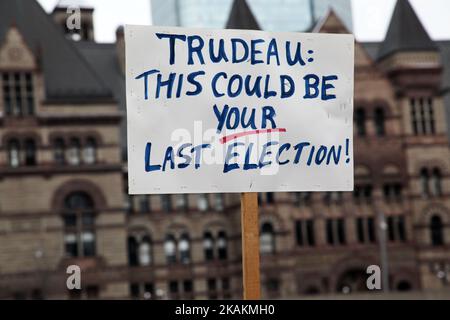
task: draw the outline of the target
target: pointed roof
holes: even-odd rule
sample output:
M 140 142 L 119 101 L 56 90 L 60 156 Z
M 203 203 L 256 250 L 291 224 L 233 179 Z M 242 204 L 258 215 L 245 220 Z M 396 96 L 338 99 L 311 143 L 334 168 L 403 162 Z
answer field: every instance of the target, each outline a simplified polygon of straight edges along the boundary
M 230 14 L 226 25 L 226 29 L 237 29 L 256 30 L 260 30 L 260 27 L 256 19 L 246 1 L 247 0 L 234 0 Z
M 385 39 L 382 44 L 379 51 L 378 58 L 379 60 L 395 52 L 402 51 L 436 51 L 437 47 L 431 39 L 426 31 L 408 0 L 397 0 L 396 4 Z
M 55 24 L 52 19 L 35 0 L 1 0 L 0 5 L 0 46 L 5 39 L 5 35 L 12 26 L 16 27 L 23 37 L 25 42 L 39 61 L 44 76 L 46 91 L 46 98 L 50 100 L 65 101 L 101 99 L 112 100 L 112 93 L 77 49 L 71 40 L 66 39 L 60 27 Z

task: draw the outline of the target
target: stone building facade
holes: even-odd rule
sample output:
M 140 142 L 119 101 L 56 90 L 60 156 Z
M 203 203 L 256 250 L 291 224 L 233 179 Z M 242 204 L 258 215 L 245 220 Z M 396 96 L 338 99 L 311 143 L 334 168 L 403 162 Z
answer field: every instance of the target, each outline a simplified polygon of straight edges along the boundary
M 52 298 L 219 299 L 240 298 L 242 294 L 240 199 L 238 194 L 127 196 L 123 33 L 118 28 L 116 44 L 98 44 L 93 41 L 92 9 L 82 8 L 85 30 L 76 35 L 65 27 L 65 8 L 57 8 L 48 16 L 34 0 L 0 1 L 0 258 L 0 299 Z M 430 39 L 407 0 L 398 0 L 385 41 L 378 43 L 356 43 L 355 62 L 354 132 L 355 136 L 355 191 L 340 193 L 260 193 L 260 237 L 262 293 L 264 298 L 292 298 L 316 295 L 366 293 L 366 267 L 380 264 L 380 246 L 387 248 L 390 289 L 394 291 L 431 292 L 448 287 L 450 270 L 450 153 L 445 111 L 449 85 L 448 79 L 450 42 L 436 43 Z M 228 28 L 259 29 L 245 1 L 236 0 L 228 22 Z M 316 32 L 348 33 L 344 25 L 332 11 L 316 28 Z M 68 291 L 66 267 L 74 264 L 81 267 L 82 290 Z

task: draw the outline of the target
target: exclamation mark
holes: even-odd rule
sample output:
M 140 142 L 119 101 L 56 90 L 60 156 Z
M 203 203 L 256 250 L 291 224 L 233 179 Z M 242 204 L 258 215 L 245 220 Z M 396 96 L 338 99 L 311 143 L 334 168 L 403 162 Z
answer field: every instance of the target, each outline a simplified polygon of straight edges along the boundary
M 345 152 L 347 157 L 346 162 L 347 163 L 351 162 L 350 161 L 349 154 L 349 139 L 346 139 L 346 152 Z

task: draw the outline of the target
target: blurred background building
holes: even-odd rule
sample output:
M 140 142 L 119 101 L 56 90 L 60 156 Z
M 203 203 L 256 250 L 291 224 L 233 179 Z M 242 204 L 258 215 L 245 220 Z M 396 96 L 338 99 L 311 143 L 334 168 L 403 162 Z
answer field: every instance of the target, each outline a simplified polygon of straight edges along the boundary
M 60 3 L 49 15 L 33 0 L 0 0 L 0 299 L 98 298 L 173 299 L 183 298 L 212 299 L 240 298 L 242 294 L 240 203 L 239 194 L 144 195 L 127 196 L 127 179 L 125 123 L 124 45 L 123 28 L 118 28 L 116 43 L 100 44 L 93 40 L 93 8 L 81 7 L 81 30 L 69 30 L 66 25 L 67 7 Z M 354 116 L 355 192 L 322 193 L 263 193 L 259 195 L 262 294 L 264 298 L 353 297 L 449 298 L 450 270 L 450 154 L 445 108 L 450 108 L 450 41 L 433 42 L 407 0 L 398 0 L 385 40 L 379 43 L 356 43 Z M 234 0 L 223 25 L 229 28 L 256 29 L 260 23 L 244 0 Z M 382 266 L 391 293 L 368 292 L 366 268 L 374 264 Z M 348 33 L 348 27 L 333 10 L 315 25 L 314 32 Z M 66 286 L 66 266 L 77 264 L 82 268 L 82 290 L 69 291 Z
M 341 18 L 349 30 L 352 30 L 352 13 L 350 0 L 281 0 L 277 1 L 269 0 L 248 0 L 248 3 L 258 22 L 262 29 L 268 31 L 306 31 L 312 28 L 318 20 L 324 17 L 331 7 Z M 224 28 L 230 13 L 233 1 L 227 0 L 151 0 L 151 5 L 153 25 L 168 26 L 194 27 L 213 28 Z

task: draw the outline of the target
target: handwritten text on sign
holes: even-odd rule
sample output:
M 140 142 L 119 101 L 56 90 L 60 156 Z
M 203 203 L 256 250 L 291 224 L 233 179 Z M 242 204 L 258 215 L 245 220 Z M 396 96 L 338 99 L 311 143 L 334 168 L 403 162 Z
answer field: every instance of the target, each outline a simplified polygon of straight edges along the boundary
M 159 27 L 127 26 L 125 30 L 126 56 L 129 193 L 261 192 L 266 191 L 345 191 L 353 190 L 353 142 L 352 135 L 354 38 L 350 35 L 308 34 L 296 33 L 270 33 L 257 31 L 192 29 Z

